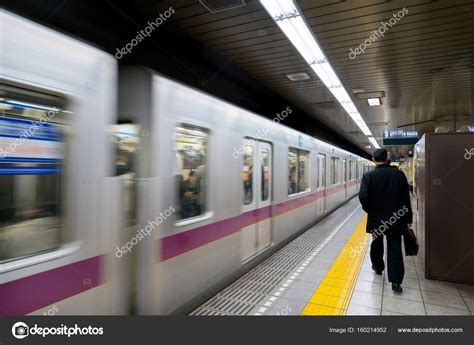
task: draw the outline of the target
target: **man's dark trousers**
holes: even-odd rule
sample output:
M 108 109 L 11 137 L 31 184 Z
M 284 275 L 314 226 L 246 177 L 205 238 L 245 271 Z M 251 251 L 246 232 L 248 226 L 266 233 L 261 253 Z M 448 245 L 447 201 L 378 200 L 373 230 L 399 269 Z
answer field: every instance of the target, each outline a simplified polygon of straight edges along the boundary
M 389 282 L 398 284 L 402 284 L 404 273 L 404 265 L 401 245 L 402 245 L 402 235 L 386 235 L 387 243 L 387 255 L 388 277 Z M 373 238 L 370 250 L 370 256 L 372 264 L 377 271 L 383 271 L 385 267 L 384 260 L 384 247 L 383 236 L 373 234 Z

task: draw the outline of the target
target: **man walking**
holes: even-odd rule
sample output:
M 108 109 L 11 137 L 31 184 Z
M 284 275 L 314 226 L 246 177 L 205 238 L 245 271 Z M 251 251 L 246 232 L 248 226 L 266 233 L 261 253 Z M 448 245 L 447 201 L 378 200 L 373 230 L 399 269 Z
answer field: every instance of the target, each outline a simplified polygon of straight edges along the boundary
M 363 210 L 368 213 L 368 218 L 366 231 L 372 234 L 372 241 L 370 251 L 370 256 L 372 264 L 372 269 L 380 276 L 385 267 L 384 258 L 384 245 L 383 238 L 385 234 L 387 241 L 387 255 L 388 279 L 392 284 L 392 290 L 396 292 L 402 292 L 401 286 L 404 275 L 404 265 L 402 251 L 402 236 L 412 221 L 412 212 L 407 179 L 402 171 L 391 168 L 388 163 L 388 152 L 384 149 L 376 149 L 373 153 L 373 160 L 376 165 L 375 169 L 364 174 L 360 188 L 359 197 Z

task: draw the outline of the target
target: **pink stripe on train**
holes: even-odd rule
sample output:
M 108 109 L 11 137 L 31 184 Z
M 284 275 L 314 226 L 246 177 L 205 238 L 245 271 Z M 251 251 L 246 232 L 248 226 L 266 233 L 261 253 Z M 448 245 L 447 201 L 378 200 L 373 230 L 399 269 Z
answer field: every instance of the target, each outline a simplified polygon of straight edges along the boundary
M 243 213 L 239 215 L 196 228 L 160 239 L 156 241 L 157 254 L 156 258 L 157 262 L 165 261 L 212 242 L 240 231 L 244 227 L 256 223 L 272 216 L 272 205 L 259 209 Z M 319 191 L 297 197 L 273 206 L 276 217 L 280 215 L 315 201 L 324 196 L 334 194 L 345 189 L 351 182 L 347 184 L 341 184 Z
M 102 256 L 96 256 L 91 258 L 50 270 L 29 276 L 0 285 L 0 315 L 25 315 L 57 302 L 89 290 L 103 284 L 101 277 L 101 265 L 103 260 Z

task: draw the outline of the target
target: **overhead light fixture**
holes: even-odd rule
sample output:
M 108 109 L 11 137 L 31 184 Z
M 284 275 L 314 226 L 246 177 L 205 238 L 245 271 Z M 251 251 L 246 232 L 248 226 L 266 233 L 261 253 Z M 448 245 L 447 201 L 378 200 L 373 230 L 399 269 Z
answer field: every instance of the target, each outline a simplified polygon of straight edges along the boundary
M 378 98 L 367 98 L 368 105 L 371 106 L 377 106 L 381 105 L 381 101 L 380 98 L 376 97 Z
M 373 122 L 368 123 L 372 126 L 383 126 L 388 125 L 388 122 L 384 121 L 377 121 Z
M 210 12 L 214 14 L 219 13 L 224 11 L 233 10 L 240 7 L 245 6 L 246 4 L 244 0 L 228 0 L 224 1 L 214 0 L 199 0 L 200 3 Z
M 342 83 L 331 66 L 317 41 L 293 0 L 260 0 L 261 3 L 275 22 L 313 70 L 360 129 L 367 137 L 373 135 L 357 109 Z
M 368 138 L 370 142 L 373 146 L 373 147 L 377 149 L 380 148 L 380 147 L 378 143 L 374 137 L 368 137 Z
M 299 81 L 307 80 L 311 78 L 310 77 L 307 73 L 303 72 L 302 73 L 298 73 L 288 74 L 286 76 L 289 80 L 294 82 Z

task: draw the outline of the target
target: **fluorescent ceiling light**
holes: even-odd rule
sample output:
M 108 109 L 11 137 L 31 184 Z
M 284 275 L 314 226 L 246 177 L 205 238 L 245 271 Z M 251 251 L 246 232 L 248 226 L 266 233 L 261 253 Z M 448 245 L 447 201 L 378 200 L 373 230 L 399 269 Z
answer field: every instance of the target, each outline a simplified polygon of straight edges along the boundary
M 368 137 L 368 138 L 370 142 L 374 147 L 375 148 L 377 149 L 380 148 L 380 147 L 374 137 Z
M 377 106 L 381 105 L 381 101 L 380 98 L 376 97 L 378 98 L 367 98 L 367 103 L 368 101 L 369 106 Z
M 301 55 L 310 66 L 348 114 L 366 136 L 371 136 L 372 134 L 337 75 L 333 69 L 312 33 L 295 4 L 293 0 L 260 0 L 261 3 L 276 23 Z

